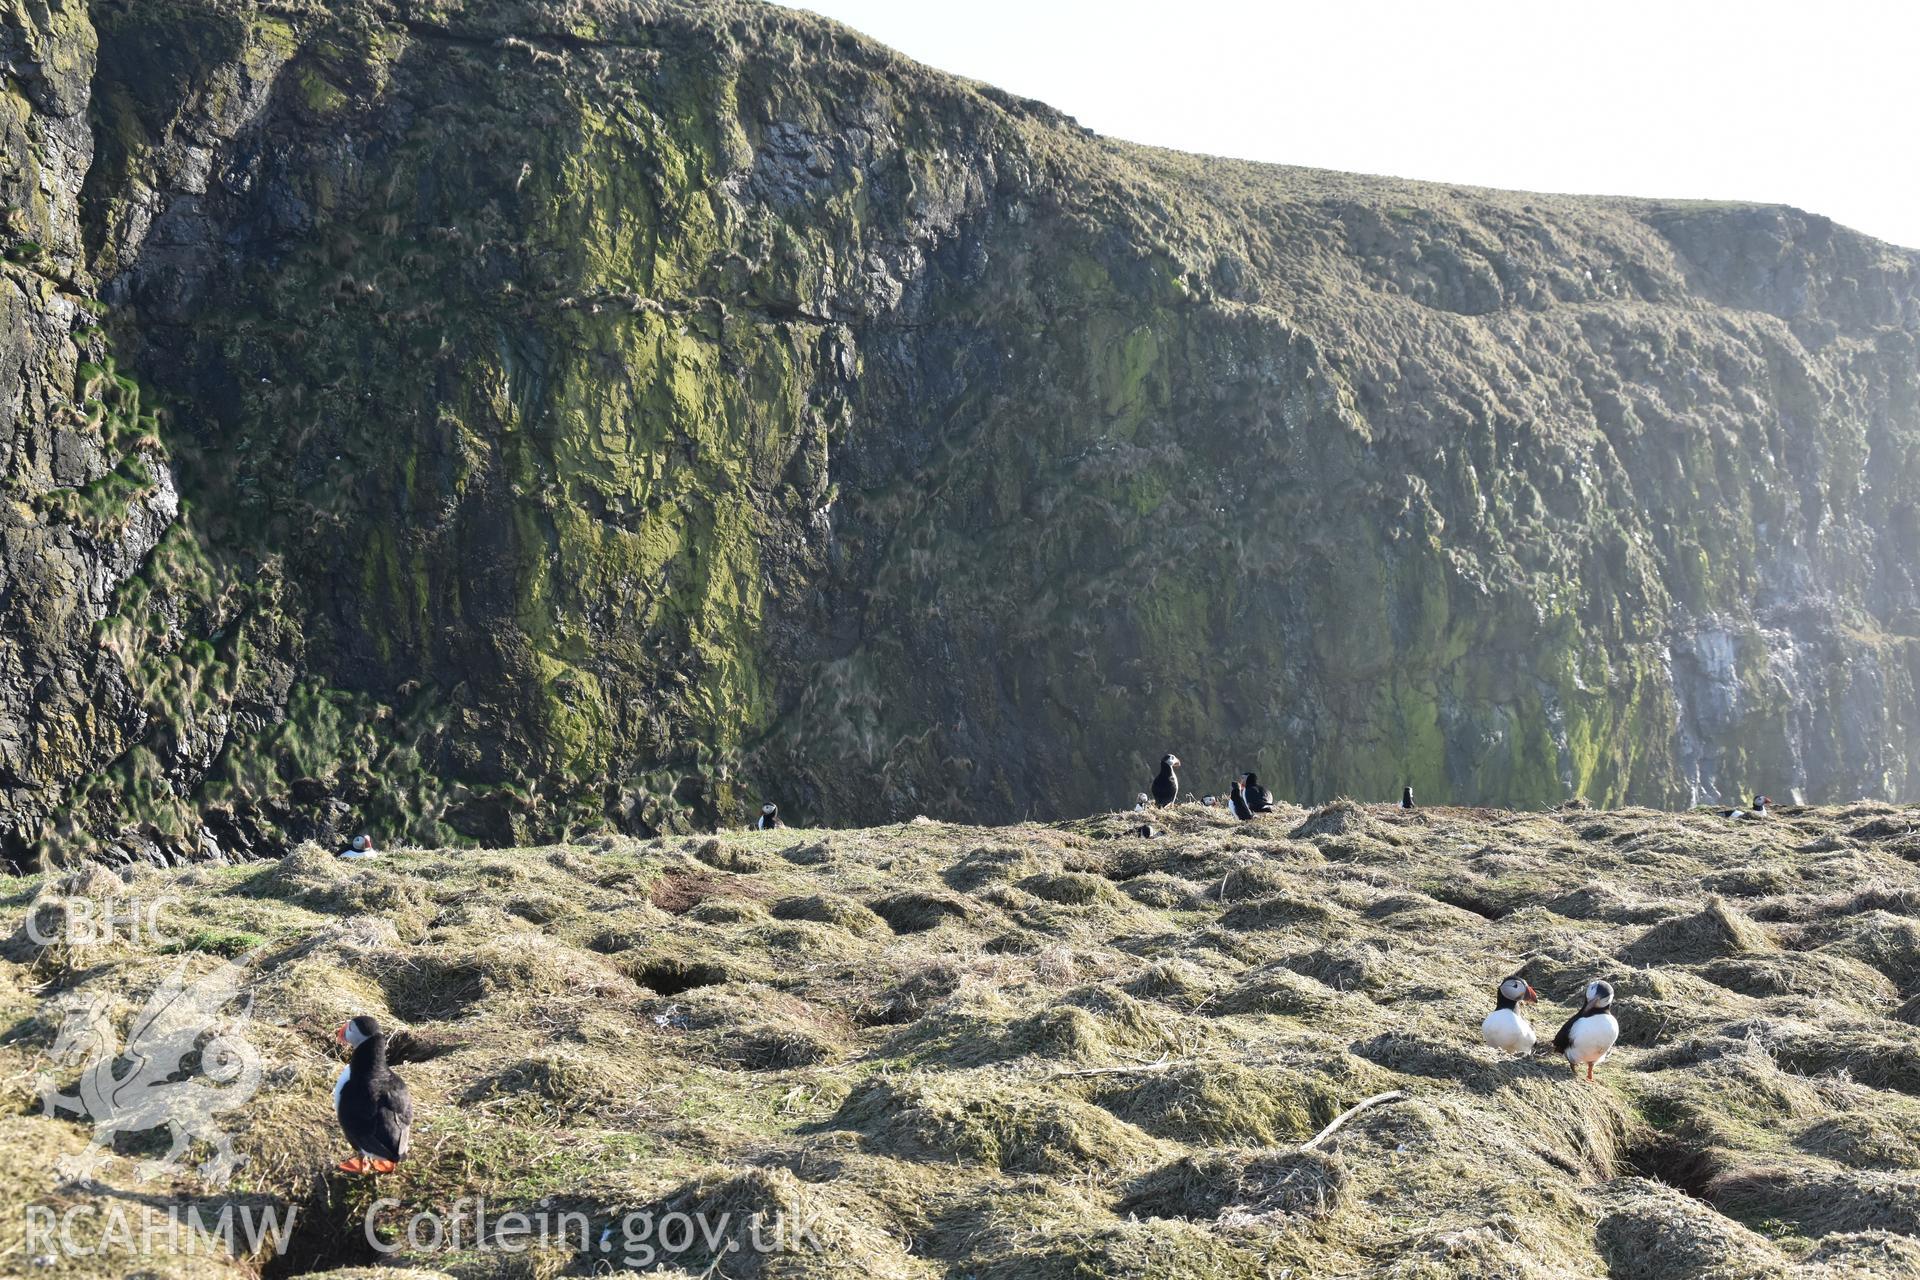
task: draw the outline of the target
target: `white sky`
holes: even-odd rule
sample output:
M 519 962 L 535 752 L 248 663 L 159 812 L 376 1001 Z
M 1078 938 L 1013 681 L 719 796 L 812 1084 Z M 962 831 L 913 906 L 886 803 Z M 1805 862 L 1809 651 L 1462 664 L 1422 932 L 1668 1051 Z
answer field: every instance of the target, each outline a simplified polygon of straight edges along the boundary
M 1721 0 L 1255 0 L 804 0 L 799 6 L 827 15 L 933 66 L 1050 103 L 1102 134 L 1190 151 L 1337 169 L 1540 191 L 1755 200 L 1797 205 L 1898 244 L 1920 247 L 1920 0 L 1811 0 L 1799 5 Z

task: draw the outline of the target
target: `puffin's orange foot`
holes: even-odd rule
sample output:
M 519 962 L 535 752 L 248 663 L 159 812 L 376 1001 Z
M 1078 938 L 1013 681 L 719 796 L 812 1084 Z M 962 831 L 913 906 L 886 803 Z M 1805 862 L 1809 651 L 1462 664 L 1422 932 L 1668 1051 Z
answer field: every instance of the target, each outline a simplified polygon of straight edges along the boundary
M 371 1158 L 366 1161 L 367 1172 L 378 1174 L 391 1174 L 397 1169 L 397 1162 L 382 1158 Z
M 357 1155 L 337 1164 L 337 1170 L 352 1173 L 363 1173 L 370 1172 L 367 1161 L 364 1157 Z
M 1593 1070 L 1593 1064 L 1590 1062 L 1587 1066 L 1587 1074 L 1586 1078 L 1589 1083 L 1592 1083 L 1594 1079 Z

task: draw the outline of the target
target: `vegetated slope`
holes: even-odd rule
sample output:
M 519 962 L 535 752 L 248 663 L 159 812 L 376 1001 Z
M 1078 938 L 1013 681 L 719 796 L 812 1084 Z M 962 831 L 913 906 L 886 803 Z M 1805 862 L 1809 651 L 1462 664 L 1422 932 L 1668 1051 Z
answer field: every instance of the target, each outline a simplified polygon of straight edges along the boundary
M 631 1213 L 733 1213 L 724 1239 L 667 1258 L 681 1275 L 899 1277 L 1613 1276 L 1625 1278 L 1920 1276 L 1920 811 L 1865 804 L 1737 825 L 1704 813 L 1394 810 L 1341 803 L 1240 824 L 1196 805 L 1154 816 L 1166 834 L 1138 839 L 1131 816 L 993 829 L 925 823 L 841 832 L 782 831 L 490 852 L 407 851 L 351 867 L 310 846 L 273 865 L 86 875 L 68 893 L 182 897 L 168 917 L 197 973 L 242 954 L 266 1084 L 243 1109 L 218 1117 L 247 1159 L 228 1200 L 300 1207 L 291 1253 L 265 1265 L 274 1277 L 372 1261 L 359 1226 L 370 1208 L 404 1263 L 461 1277 L 582 1274 L 610 1260 L 597 1243 Z M 12 1089 L 33 1078 L 66 1016 L 94 1001 L 129 1012 L 181 959 L 126 944 L 108 952 L 37 951 L 18 933 L 8 947 L 1 1047 Z M 419 1115 L 414 1157 L 378 1186 L 331 1171 L 345 1152 L 329 1116 L 336 1024 L 364 1012 L 405 1033 L 401 1060 Z M 1589 978 L 1614 982 L 1624 1039 L 1590 1086 L 1552 1059 L 1503 1060 L 1477 1037 L 1498 980 L 1517 970 L 1544 993 L 1535 1022 L 1545 1042 Z M 127 1164 L 108 1165 L 103 1188 L 58 1185 L 43 1154 L 77 1151 L 86 1127 L 17 1112 L 3 1122 L 8 1156 L 1 1249 L 16 1244 L 27 1204 L 106 1206 L 134 1190 Z M 483 1195 L 490 1221 L 511 1210 L 585 1213 L 594 1248 L 440 1253 L 405 1242 L 408 1220 Z M 818 1242 L 755 1253 L 743 1222 L 754 1211 L 806 1221 Z M 1300 1144 L 1360 1099 L 1394 1088 L 1409 1096 L 1362 1112 L 1314 1153 Z M 153 1202 L 227 1203 L 179 1173 L 138 1193 Z M 51 882 L 13 882 L 9 908 L 59 917 Z M 38 1275 L 120 1275 L 111 1258 L 56 1258 Z M 206 1262 L 159 1259 L 154 1274 L 213 1274 Z
M 1187 157 L 1094 137 L 1048 108 L 930 71 L 819 18 L 758 5 L 486 0 L 7 2 L 0 17 L 10 81 L 0 348 L 21 392 L 0 405 L 7 591 L 0 598 L 0 835 L 15 860 L 109 841 L 130 857 L 185 859 L 373 825 L 427 842 L 525 843 L 604 825 L 640 834 L 734 820 L 768 789 L 813 821 L 1072 815 L 1113 805 L 1167 743 L 1208 773 L 1260 754 L 1279 793 L 1306 800 L 1399 786 L 1458 801 L 1682 803 L 1752 785 L 1824 799 L 1914 792 L 1919 538 L 1916 257 L 1789 208 L 1536 196 Z

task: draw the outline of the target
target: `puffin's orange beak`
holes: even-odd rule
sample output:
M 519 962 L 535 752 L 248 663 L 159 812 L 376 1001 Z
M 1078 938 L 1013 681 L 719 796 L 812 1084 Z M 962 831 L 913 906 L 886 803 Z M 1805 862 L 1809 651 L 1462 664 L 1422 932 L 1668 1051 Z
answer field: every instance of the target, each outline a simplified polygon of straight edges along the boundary
M 1526 1001 L 1530 1003 L 1537 1003 L 1538 999 L 1538 992 L 1529 984 L 1527 987 Z
M 342 1023 L 336 1030 L 336 1041 L 344 1045 L 346 1024 Z

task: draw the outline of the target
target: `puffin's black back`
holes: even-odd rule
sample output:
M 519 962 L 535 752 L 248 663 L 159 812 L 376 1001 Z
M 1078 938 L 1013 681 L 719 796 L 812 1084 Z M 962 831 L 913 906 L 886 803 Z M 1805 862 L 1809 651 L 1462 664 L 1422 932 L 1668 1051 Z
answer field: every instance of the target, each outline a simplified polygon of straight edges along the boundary
M 358 1151 L 395 1162 L 405 1157 L 409 1148 L 412 1107 L 406 1082 L 387 1068 L 385 1035 L 374 1035 L 357 1046 L 350 1061 L 349 1077 L 341 1089 L 338 1106 L 338 1118 L 345 1135 Z
M 1156 804 L 1163 806 L 1173 803 L 1178 793 L 1178 781 L 1173 769 L 1171 756 L 1164 756 L 1159 771 L 1149 790 Z
M 1273 805 L 1271 793 L 1262 785 L 1258 783 L 1255 773 L 1247 773 L 1245 781 L 1246 806 L 1253 812 L 1271 812 Z

